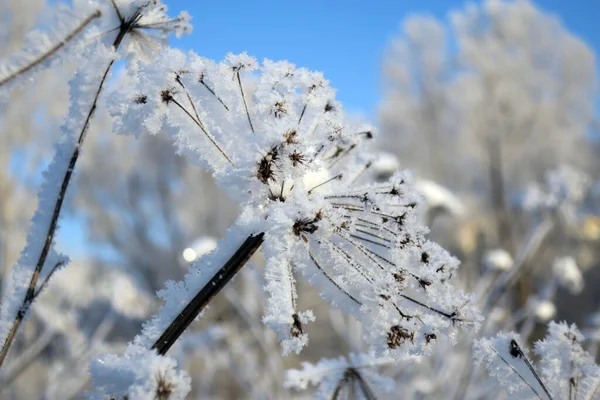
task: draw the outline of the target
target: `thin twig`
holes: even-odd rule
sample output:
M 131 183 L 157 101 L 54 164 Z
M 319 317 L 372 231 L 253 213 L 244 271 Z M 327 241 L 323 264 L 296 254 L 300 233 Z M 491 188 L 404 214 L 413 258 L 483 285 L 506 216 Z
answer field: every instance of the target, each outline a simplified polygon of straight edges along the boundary
M 221 97 L 217 95 L 213 89 L 205 82 L 202 76 L 201 76 L 199 80 L 199 82 L 220 102 L 227 111 L 229 111 L 229 109 L 228 107 L 221 98 Z
M 81 24 L 61 41 L 35 60 L 24 67 L 14 72 L 0 81 L 0 87 L 17 77 L 27 72 L 42 63 L 53 55 L 73 39 L 88 25 L 95 19 L 101 17 L 101 11 L 96 9 L 95 13 L 86 18 Z
M 172 102 L 188 115 L 193 122 L 202 130 L 205 135 L 226 159 L 232 166 L 235 166 L 234 162 L 230 159 L 223 149 L 219 145 L 216 140 L 206 129 L 200 120 L 196 120 L 187 109 L 180 104 L 177 100 L 171 99 Z M 195 106 L 194 109 L 195 111 Z
M 247 116 L 248 121 L 251 129 L 254 134 L 255 132 L 251 119 L 249 111 L 245 97 L 241 80 L 239 69 L 236 72 L 237 79 L 239 86 L 241 94 L 245 108 Z

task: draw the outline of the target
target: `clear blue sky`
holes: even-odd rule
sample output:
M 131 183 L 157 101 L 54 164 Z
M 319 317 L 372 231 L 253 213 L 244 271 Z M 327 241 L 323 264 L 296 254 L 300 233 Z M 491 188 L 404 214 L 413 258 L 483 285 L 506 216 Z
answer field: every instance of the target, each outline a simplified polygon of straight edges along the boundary
M 374 117 L 379 99 L 381 56 L 391 37 L 398 32 L 400 22 L 410 14 L 429 14 L 445 20 L 448 10 L 463 8 L 465 1 L 451 0 L 336 0 L 268 1 L 264 0 L 242 1 L 163 0 L 172 12 L 186 10 L 193 16 L 194 30 L 191 35 L 173 42 L 173 45 L 191 49 L 202 55 L 218 60 L 222 59 L 227 52 L 239 52 L 246 51 L 257 58 L 284 59 L 301 66 L 324 72 L 326 76 L 338 90 L 338 99 L 342 101 L 346 109 Z M 569 30 L 582 38 L 600 53 L 600 0 L 540 0 L 534 2 L 539 7 L 560 17 Z

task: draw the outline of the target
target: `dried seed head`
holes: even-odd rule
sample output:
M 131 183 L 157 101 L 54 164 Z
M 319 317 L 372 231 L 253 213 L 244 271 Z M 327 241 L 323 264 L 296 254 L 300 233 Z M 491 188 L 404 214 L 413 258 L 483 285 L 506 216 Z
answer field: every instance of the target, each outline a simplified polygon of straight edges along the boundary
M 425 339 L 427 344 L 428 344 L 433 340 L 437 340 L 437 338 L 436 334 L 432 333 L 429 333 L 425 334 Z
M 166 374 L 158 373 L 156 377 L 157 381 L 157 385 L 154 398 L 156 400 L 169 400 L 174 389 L 174 384 L 167 380 Z
M 287 101 L 285 100 L 281 100 L 283 101 L 279 101 L 274 104 L 271 112 L 273 113 L 276 118 L 280 118 L 284 115 L 288 115 L 287 105 Z
M 387 335 L 387 343 L 389 348 L 394 349 L 400 346 L 408 339 L 410 339 L 411 343 L 414 343 L 414 332 L 411 332 L 406 329 L 399 326 L 395 324 L 390 330 Z
M 296 139 L 297 139 L 297 133 L 298 133 L 296 129 L 289 129 L 284 135 L 284 140 L 285 144 L 291 145 L 292 144 L 296 144 L 298 143 Z
M 174 91 L 171 89 L 167 89 L 162 91 L 161 92 L 161 98 L 162 102 L 168 105 L 170 102 L 174 100 Z
M 277 147 L 273 147 L 259 162 L 258 165 L 257 178 L 264 184 L 268 184 L 269 181 L 275 181 L 275 174 L 274 169 L 276 160 L 278 160 L 279 155 L 279 151 Z
M 303 327 L 299 317 L 297 313 L 296 313 L 292 315 L 294 321 L 290 329 L 290 332 L 293 337 L 298 337 L 303 334 Z
M 294 153 L 289 154 L 289 158 L 292 162 L 292 166 L 296 167 L 305 163 L 306 159 L 306 157 L 301 153 L 297 151 L 292 152 Z
M 314 219 L 304 218 L 300 219 L 295 222 L 293 226 L 293 231 L 296 236 L 300 236 L 300 234 L 304 232 L 309 233 L 314 233 L 318 229 L 317 222 L 322 218 L 318 212 Z
M 134 103 L 137 104 L 146 104 L 148 99 L 147 95 L 139 95 L 134 99 Z

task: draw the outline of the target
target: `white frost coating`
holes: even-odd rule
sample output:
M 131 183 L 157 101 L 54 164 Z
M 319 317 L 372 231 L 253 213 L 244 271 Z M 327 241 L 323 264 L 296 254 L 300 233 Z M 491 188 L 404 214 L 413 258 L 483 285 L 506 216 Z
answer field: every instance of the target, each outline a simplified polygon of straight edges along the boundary
M 355 386 L 355 393 L 360 394 L 361 390 L 356 378 L 349 378 L 349 371 L 360 374 L 365 383 L 372 391 L 377 392 L 391 393 L 395 388 L 395 383 L 393 379 L 379 374 L 378 369 L 394 362 L 394 360 L 385 358 L 378 358 L 365 354 L 354 354 L 350 353 L 348 359 L 341 357 L 334 359 L 321 359 L 316 365 L 303 361 L 301 370 L 293 369 L 286 371 L 284 387 L 304 390 L 311 386 L 319 386 L 314 399 L 330 399 L 339 386 L 339 394 L 344 393 L 351 386 Z
M 192 265 L 185 277 L 185 282 L 179 282 L 167 281 L 165 289 L 159 292 L 158 296 L 165 301 L 159 313 L 155 315 L 143 325 L 142 332 L 131 341 L 122 355 L 106 355 L 93 361 L 91 369 L 94 390 L 93 395 L 99 397 L 101 393 L 108 394 L 126 394 L 134 383 L 136 363 L 140 361 L 140 357 L 148 357 L 152 354 L 157 357 L 154 351 L 148 351 L 154 343 L 166 328 L 186 305 L 225 263 L 232 254 L 225 252 L 214 251 L 206 255 Z M 237 249 L 242 244 L 251 232 L 235 226 L 228 231 L 226 238 L 218 242 L 218 248 Z M 114 374 L 118 374 L 120 378 L 112 381 L 108 378 Z M 126 373 L 122 371 L 130 371 Z
M 68 118 L 62 128 L 62 135 L 55 149 L 55 154 L 51 163 L 43 175 L 43 182 L 38 195 L 38 208 L 32 219 L 27 238 L 27 243 L 17 263 L 12 269 L 10 281 L 5 285 L 5 293 L 0 310 L 0 343 L 4 343 L 25 297 L 26 291 L 45 243 L 54 210 L 60 191 L 64 175 L 76 146 L 77 136 L 93 100 L 101 76 L 108 63 L 114 56 L 113 52 L 99 45 L 94 51 L 82 55 L 85 59 L 80 71 L 71 82 L 71 96 L 72 100 Z M 65 260 L 54 253 L 51 245 L 51 249 L 42 271 L 47 271 L 59 262 Z
M 553 266 L 553 272 L 560 285 L 569 290 L 573 294 L 579 294 L 583 289 L 584 284 L 583 277 L 574 258 L 569 256 L 555 259 Z
M 264 232 L 263 252 L 266 258 L 266 289 L 268 296 L 265 320 L 280 336 L 284 353 L 299 350 L 307 341 L 303 325 L 312 319 L 312 313 L 297 310 L 294 272 L 299 272 L 321 288 L 323 297 L 342 310 L 355 316 L 365 327 L 365 338 L 378 355 L 399 358 L 406 354 L 427 352 L 433 341 L 454 341 L 459 330 L 477 327 L 479 319 L 473 305 L 473 298 L 451 285 L 459 262 L 439 246 L 426 239 L 427 229 L 416 221 L 421 198 L 409 173 L 395 173 L 387 183 L 363 186 L 354 184 L 373 159 L 366 151 L 374 133 L 369 125 L 352 123 L 347 120 L 328 83 L 320 74 L 297 68 L 290 63 L 265 60 L 261 63 L 246 55 L 230 55 L 220 64 L 194 54 L 168 49 L 149 65 L 140 64 L 130 72 L 112 95 L 110 110 L 115 119 L 115 129 L 122 133 L 166 133 L 190 160 L 212 172 L 218 185 L 241 205 L 241 216 L 217 250 L 200 259 L 192 268 L 184 282 L 169 282 L 160 295 L 166 302 L 161 312 L 145 325 L 143 331 L 128 348 L 126 356 L 140 346 L 148 348 L 178 313 L 233 253 L 249 234 Z M 315 172 L 326 180 L 319 183 Z
M 297 333 L 290 265 L 321 287 L 323 296 L 335 305 L 359 318 L 368 328 L 367 340 L 380 352 L 402 352 L 401 348 L 422 350 L 432 338 L 453 341 L 456 328 L 473 326 L 477 318 L 470 303 L 471 298 L 457 290 L 449 283 L 459 263 L 446 252 L 425 238 L 427 230 L 416 222 L 416 211 L 421 200 L 408 173 L 397 173 L 388 182 L 375 186 L 355 187 L 354 182 L 372 156 L 364 153 L 374 133 L 368 125 L 352 124 L 346 119 L 327 82 L 320 74 L 297 68 L 290 63 L 265 60 L 260 64 L 247 55 L 229 56 L 220 64 L 194 54 L 169 49 L 151 65 L 139 65 L 112 96 L 111 111 L 115 118 L 115 128 L 122 133 L 145 131 L 151 134 L 165 132 L 173 139 L 178 149 L 192 161 L 212 171 L 219 186 L 241 203 L 242 213 L 237 225 L 247 232 L 266 232 L 263 250 L 266 256 L 268 276 L 280 283 L 267 282 L 267 289 L 274 305 L 264 318 L 284 337 L 291 339 Z M 316 183 L 315 171 L 327 171 L 322 182 Z M 229 255 L 236 248 L 219 246 Z
M 534 351 L 540 360 L 536 366 L 526 355 L 528 350 L 520 344 L 520 338 L 515 334 L 505 334 L 501 333 L 491 339 L 483 339 L 476 342 L 474 356 L 476 362 L 484 365 L 491 375 L 499 380 L 513 397 L 521 399 L 529 399 L 548 398 L 546 391 L 555 399 L 565 399 L 572 398 L 573 393 L 577 393 L 576 399 L 591 399 L 596 397 L 600 391 L 600 368 L 594 362 L 593 357 L 583 350 L 581 344 L 583 337 L 574 325 L 570 326 L 564 322 L 558 323 L 550 322 L 548 326 L 548 333 L 545 339 L 535 343 Z M 511 340 L 515 340 L 518 347 L 511 345 Z M 526 358 L 529 364 L 525 362 Z

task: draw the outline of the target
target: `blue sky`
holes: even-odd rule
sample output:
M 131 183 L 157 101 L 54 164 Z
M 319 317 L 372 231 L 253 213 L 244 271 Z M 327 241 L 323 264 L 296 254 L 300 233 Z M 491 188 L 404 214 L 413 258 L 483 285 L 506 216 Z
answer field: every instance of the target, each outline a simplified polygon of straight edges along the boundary
M 374 118 L 380 96 L 380 80 L 381 58 L 386 46 L 399 29 L 400 22 L 406 17 L 413 14 L 430 14 L 444 20 L 449 10 L 462 8 L 466 2 L 454 0 L 374 0 L 366 1 L 350 0 L 256 1 L 236 1 L 164 0 L 172 12 L 186 10 L 193 16 L 194 31 L 190 35 L 172 43 L 176 46 L 191 49 L 204 56 L 219 60 L 228 52 L 246 52 L 259 58 L 285 59 L 298 65 L 325 72 L 326 76 L 338 90 L 338 99 L 342 101 L 346 109 Z M 568 29 L 591 45 L 596 52 L 600 52 L 600 28 L 596 27 L 600 16 L 600 0 L 540 0 L 533 2 L 542 9 L 559 16 Z

